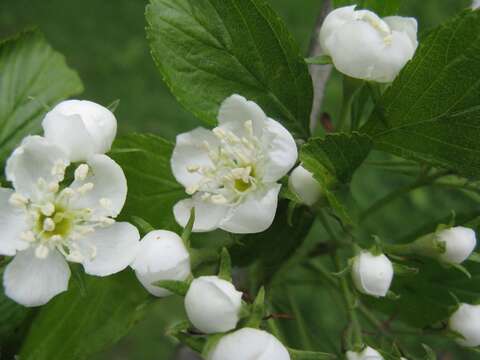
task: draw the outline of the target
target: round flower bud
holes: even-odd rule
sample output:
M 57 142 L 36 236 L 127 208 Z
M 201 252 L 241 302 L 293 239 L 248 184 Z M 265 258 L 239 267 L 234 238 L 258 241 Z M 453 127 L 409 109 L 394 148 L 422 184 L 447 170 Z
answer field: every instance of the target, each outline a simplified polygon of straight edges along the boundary
M 42 123 L 45 138 L 51 142 L 61 147 L 69 157 L 70 161 L 74 162 L 87 160 L 92 154 L 104 154 L 109 151 L 115 138 L 117 130 L 117 122 L 113 113 L 105 107 L 90 101 L 83 100 L 68 100 L 60 103 L 53 108 L 45 117 Z
M 233 284 L 216 276 L 203 276 L 193 280 L 185 297 L 185 307 L 187 315 L 191 323 L 199 330 L 208 334 L 213 333 L 226 332 L 235 328 L 239 319 L 239 315 L 242 304 L 242 293 L 236 290 Z
M 459 307 L 451 316 L 449 320 L 449 328 L 464 337 L 456 339 L 456 340 L 459 345 L 466 347 L 475 347 L 480 346 L 480 305 L 471 305 L 463 303 Z
M 379 255 L 375 255 L 367 251 L 364 251 L 355 257 L 353 263 L 352 275 L 353 281 L 358 291 L 362 293 L 376 297 L 384 297 L 388 293 L 393 277 L 394 272 L 392 262 L 383 254 Z
M 379 352 L 372 348 L 367 346 L 365 349 L 360 352 L 356 352 L 350 351 L 346 352 L 347 360 L 385 360 Z
M 445 244 L 446 251 L 440 255 L 440 259 L 447 263 L 455 264 L 459 264 L 468 258 L 475 248 L 476 244 L 476 236 L 474 231 L 469 228 L 458 226 L 459 227 L 454 227 L 440 231 L 437 235 L 437 239 Z
M 351 77 L 370 81 L 385 82 L 392 82 L 402 68 L 413 56 L 417 47 L 417 21 L 413 18 L 393 16 L 381 18 L 376 14 L 367 10 L 355 10 L 355 6 L 346 6 L 334 10 L 324 20 L 320 33 L 320 44 L 325 54 L 331 56 L 333 64 L 341 72 Z
M 289 186 L 290 190 L 296 194 L 302 201 L 306 205 L 310 206 L 317 202 L 320 197 L 321 193 L 321 187 L 319 183 L 314 179 L 313 174 L 306 170 L 303 166 L 299 165 L 292 172 L 289 177 Z
M 207 358 L 209 360 L 290 360 L 290 355 L 284 345 L 272 335 L 264 331 L 251 328 L 244 328 L 224 336 L 209 354 Z
M 164 297 L 172 294 L 167 290 L 151 284 L 162 280 L 173 280 L 182 281 L 187 279 L 191 272 L 190 263 L 190 256 L 181 238 L 174 232 L 162 230 L 155 230 L 147 234 L 140 242 L 140 248 L 134 261 L 131 265 L 138 279 L 150 294 L 159 297 Z

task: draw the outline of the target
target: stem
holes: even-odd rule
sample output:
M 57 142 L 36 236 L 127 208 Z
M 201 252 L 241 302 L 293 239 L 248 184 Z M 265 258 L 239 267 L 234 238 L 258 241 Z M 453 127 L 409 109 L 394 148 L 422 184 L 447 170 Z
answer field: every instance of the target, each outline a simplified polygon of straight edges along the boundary
M 414 182 L 407 185 L 399 188 L 388 194 L 374 203 L 361 214 L 359 219 L 360 223 L 364 222 L 368 217 L 399 197 L 408 193 L 414 190 L 428 185 L 440 178 L 451 173 L 449 172 L 439 172 L 429 176 L 423 176 L 414 181 Z

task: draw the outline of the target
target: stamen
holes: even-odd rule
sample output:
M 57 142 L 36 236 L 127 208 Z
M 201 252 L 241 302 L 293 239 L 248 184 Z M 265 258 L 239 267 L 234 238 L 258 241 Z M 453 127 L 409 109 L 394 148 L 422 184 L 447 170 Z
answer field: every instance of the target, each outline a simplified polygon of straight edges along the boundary
M 21 234 L 21 239 L 28 242 L 33 242 L 37 239 L 35 239 L 35 234 L 31 231 L 26 231 Z
M 211 196 L 211 201 L 215 204 L 225 204 L 227 203 L 227 199 L 222 195 L 220 194 L 216 194 Z
M 37 258 L 44 259 L 48 256 L 49 252 L 50 251 L 48 247 L 42 244 L 40 245 L 38 245 L 35 250 L 35 255 Z
M 82 195 L 83 195 L 92 190 L 93 190 L 94 186 L 94 184 L 90 182 L 91 183 L 87 183 L 81 186 L 76 191 Z
M 51 203 L 50 202 L 42 206 L 41 210 L 42 214 L 48 217 L 52 215 L 55 211 L 55 206 Z
M 47 232 L 51 232 L 54 230 L 55 230 L 56 225 L 52 218 L 46 218 L 43 223 L 43 230 Z
M 81 164 L 81 165 L 77 167 L 74 174 L 75 180 L 82 181 L 86 179 L 88 175 L 89 170 L 89 166 L 86 164 Z
M 23 208 L 28 204 L 29 200 L 24 196 L 18 193 L 15 193 L 11 195 L 9 199 L 9 203 L 13 206 L 19 208 Z

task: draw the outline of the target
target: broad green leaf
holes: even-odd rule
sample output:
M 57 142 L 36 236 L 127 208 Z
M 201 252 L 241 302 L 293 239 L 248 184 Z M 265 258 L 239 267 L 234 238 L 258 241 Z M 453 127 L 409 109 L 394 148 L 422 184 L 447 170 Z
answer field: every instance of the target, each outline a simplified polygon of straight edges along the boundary
M 304 207 L 297 209 L 293 215 L 291 225 L 287 224 L 288 208 L 288 203 L 285 201 L 280 204 L 273 224 L 268 230 L 262 233 L 246 235 L 238 239 L 237 243 L 229 249 L 232 257 L 233 264 L 237 266 L 246 266 L 258 260 L 260 265 L 257 277 L 261 284 L 266 284 L 274 275 L 283 263 L 287 261 L 302 244 L 312 225 L 314 218 L 310 210 Z
M 148 24 L 147 33 L 154 59 L 165 81 L 180 103 L 199 118 L 210 124 L 215 124 L 219 106 L 225 98 L 235 93 L 239 94 L 258 103 L 269 116 L 280 121 L 297 136 L 306 138 L 309 134 L 308 121 L 312 104 L 312 85 L 306 64 L 297 45 L 289 33 L 285 25 L 264 0 L 152 0 L 145 13 Z
M 454 170 L 462 175 L 473 177 L 480 176 L 480 36 L 480 11 L 467 11 L 440 26 L 429 34 L 422 43 L 413 59 L 404 69 L 380 100 L 368 123 L 362 130 L 372 137 L 377 148 L 403 157 Z
M 38 31 L 33 30 L 24 32 L 0 43 L 0 162 L 3 162 L 13 149 L 26 135 L 38 132 L 40 128 L 40 120 L 50 107 L 62 100 L 83 91 L 83 86 L 76 72 L 68 67 L 63 56 L 52 49 Z
M 60 295 L 42 308 L 34 321 L 26 338 L 20 353 L 20 358 L 32 360 L 42 360 L 89 359 L 90 355 L 112 344 L 128 333 L 130 329 L 143 315 L 148 296 L 131 271 L 125 271 L 119 274 L 107 278 L 91 277 L 86 277 L 86 293 L 83 297 L 78 287 L 73 282 L 69 291 Z
M 353 0 L 334 0 L 333 3 L 336 8 L 344 6 L 353 5 L 357 5 L 359 10 L 361 8 L 370 10 L 375 12 L 380 16 L 396 15 L 400 7 L 402 0 L 361 0 L 357 1 Z
M 370 152 L 372 145 L 371 139 L 366 135 L 357 133 L 347 134 L 342 133 L 327 135 L 324 139 L 318 138 L 311 139 L 302 147 L 300 156 L 304 166 L 311 172 L 320 183 L 327 186 L 332 182 L 338 182 L 344 184 L 350 181 L 355 171 L 362 163 Z
M 140 217 L 156 228 L 180 230 L 173 216 L 173 207 L 175 203 L 186 196 L 183 188 L 173 177 L 170 166 L 170 159 L 173 148 L 173 144 L 155 135 L 148 135 L 133 134 L 120 138 L 115 143 L 111 155 L 114 160 L 118 162 L 123 169 L 127 178 L 128 186 L 128 194 L 126 204 L 121 216 L 127 220 L 133 216 Z

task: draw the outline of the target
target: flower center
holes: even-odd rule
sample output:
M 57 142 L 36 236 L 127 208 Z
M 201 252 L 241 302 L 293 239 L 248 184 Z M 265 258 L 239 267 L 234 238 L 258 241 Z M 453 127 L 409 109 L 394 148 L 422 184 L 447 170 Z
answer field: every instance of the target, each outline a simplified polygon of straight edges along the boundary
M 204 146 L 207 151 L 212 165 L 206 166 L 200 166 L 193 164 L 188 167 L 188 171 L 202 175 L 200 181 L 186 189 L 187 193 L 191 195 L 200 191 L 203 200 L 219 204 L 234 204 L 238 202 L 250 192 L 257 188 L 261 175 L 257 169 L 260 169 L 263 158 L 259 139 L 254 134 L 252 121 L 246 121 L 240 131 L 242 133 L 241 137 L 229 130 L 218 127 L 212 130 L 219 142 L 217 146 L 205 142 Z
M 10 202 L 15 208 L 20 209 L 25 213 L 28 230 L 21 234 L 23 240 L 28 242 L 31 246 L 35 246 L 35 255 L 39 258 L 46 258 L 51 250 L 56 249 L 64 255 L 69 261 L 80 262 L 96 255 L 96 248 L 91 244 L 83 240 L 87 234 L 94 232 L 96 228 L 109 226 L 114 223 L 114 219 L 96 214 L 92 209 L 75 206 L 76 202 L 94 189 L 94 183 L 85 182 L 89 171 L 88 165 L 82 163 L 75 171 L 75 187 L 65 187 L 61 189 L 59 182 L 53 182 L 49 184 L 42 178 L 38 179 L 34 189 L 35 196 L 28 198 L 19 193 L 15 193 L 10 197 Z M 52 174 L 58 175 L 57 179 L 63 179 L 65 174 L 66 166 L 57 163 L 52 170 Z M 109 199 L 99 199 L 99 205 L 109 206 Z

